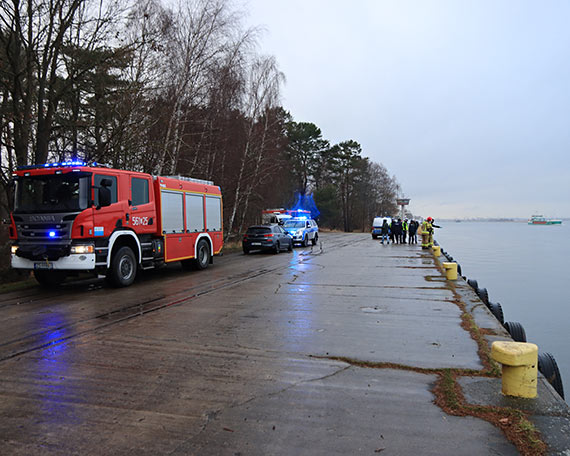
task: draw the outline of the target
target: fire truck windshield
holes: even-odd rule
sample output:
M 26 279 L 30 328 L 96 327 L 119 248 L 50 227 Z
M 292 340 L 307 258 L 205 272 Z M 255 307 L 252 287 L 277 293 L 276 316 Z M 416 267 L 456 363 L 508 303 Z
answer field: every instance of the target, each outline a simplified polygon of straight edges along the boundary
M 89 173 L 70 172 L 62 174 L 34 175 L 16 178 L 15 213 L 41 213 L 64 212 L 74 212 L 81 211 L 87 208 L 89 204 L 89 196 L 90 178 Z

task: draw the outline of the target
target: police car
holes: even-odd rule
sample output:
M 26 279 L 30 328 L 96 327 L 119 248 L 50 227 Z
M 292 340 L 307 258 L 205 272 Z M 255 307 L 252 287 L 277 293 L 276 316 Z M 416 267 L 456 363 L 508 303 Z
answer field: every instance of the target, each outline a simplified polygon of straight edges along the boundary
M 308 247 L 309 241 L 314 245 L 316 245 L 318 241 L 318 224 L 312 219 L 308 219 L 304 217 L 290 219 L 284 222 L 283 227 L 291 236 L 293 240 L 293 243 L 300 244 Z
M 393 220 L 389 217 L 376 217 L 373 219 L 372 230 L 372 239 L 376 239 L 381 236 L 382 226 L 385 219 L 388 223 L 388 225 L 391 225 L 392 221 Z

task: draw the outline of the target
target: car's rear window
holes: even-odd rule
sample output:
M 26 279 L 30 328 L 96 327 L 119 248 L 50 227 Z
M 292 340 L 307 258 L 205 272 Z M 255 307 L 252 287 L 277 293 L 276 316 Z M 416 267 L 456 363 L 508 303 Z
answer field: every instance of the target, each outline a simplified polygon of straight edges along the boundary
M 247 231 L 248 234 L 262 234 L 269 233 L 271 232 L 271 228 L 267 227 L 249 227 Z

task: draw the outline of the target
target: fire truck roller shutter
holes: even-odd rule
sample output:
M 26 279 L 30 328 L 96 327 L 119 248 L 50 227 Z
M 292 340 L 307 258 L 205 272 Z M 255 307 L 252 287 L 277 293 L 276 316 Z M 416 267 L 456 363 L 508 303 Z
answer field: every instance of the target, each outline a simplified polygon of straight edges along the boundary
M 162 205 L 162 229 L 164 234 L 173 233 L 182 233 L 184 230 L 183 205 L 183 193 L 181 192 L 163 190 L 161 191 Z
M 222 231 L 221 203 L 221 198 L 218 196 L 212 196 L 206 195 L 206 217 L 207 231 L 211 232 L 214 231 Z
M 190 193 L 186 193 L 186 215 L 187 219 L 186 222 L 187 230 L 192 233 L 193 232 L 201 232 L 205 230 L 204 221 L 204 199 L 203 195 L 199 195 Z

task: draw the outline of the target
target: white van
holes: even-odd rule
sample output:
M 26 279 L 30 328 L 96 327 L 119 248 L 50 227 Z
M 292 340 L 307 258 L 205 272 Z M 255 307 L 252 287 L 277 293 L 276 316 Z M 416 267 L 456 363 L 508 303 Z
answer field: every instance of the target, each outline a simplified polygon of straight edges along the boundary
M 381 229 L 384 221 L 385 219 L 388 223 L 389 226 L 392 222 L 392 219 L 389 217 L 376 217 L 373 219 L 372 228 L 372 239 L 376 239 L 381 236 Z

